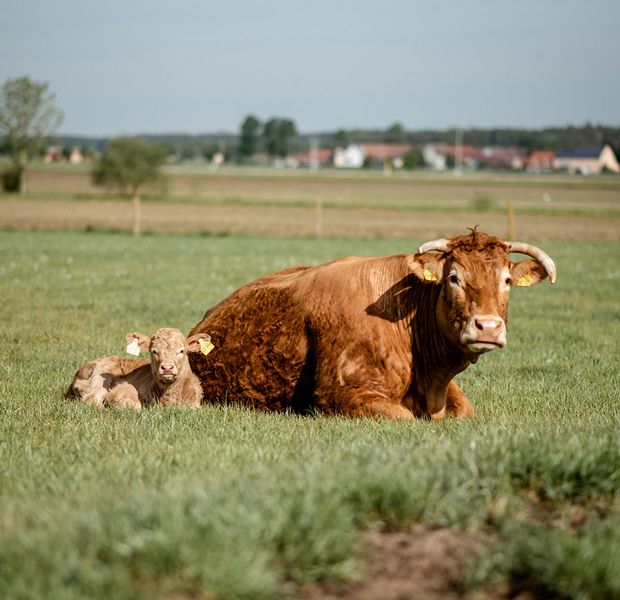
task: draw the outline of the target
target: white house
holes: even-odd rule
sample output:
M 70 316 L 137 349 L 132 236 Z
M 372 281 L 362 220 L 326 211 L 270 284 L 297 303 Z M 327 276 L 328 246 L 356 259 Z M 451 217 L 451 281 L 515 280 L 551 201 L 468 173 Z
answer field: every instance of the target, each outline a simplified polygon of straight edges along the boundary
M 447 169 L 447 158 L 444 152 L 439 151 L 438 146 L 434 144 L 428 144 L 423 147 L 422 153 L 425 164 L 434 170 L 443 171 Z
M 364 163 L 364 153 L 362 148 L 360 145 L 350 144 L 345 148 L 338 147 L 334 151 L 333 163 L 335 167 L 342 168 L 361 168 Z
M 571 173 L 588 174 L 596 174 L 601 172 L 605 169 L 616 173 L 620 173 L 620 164 L 616 155 L 613 149 L 609 144 L 599 147 L 557 152 L 555 158 L 555 169 L 565 170 Z

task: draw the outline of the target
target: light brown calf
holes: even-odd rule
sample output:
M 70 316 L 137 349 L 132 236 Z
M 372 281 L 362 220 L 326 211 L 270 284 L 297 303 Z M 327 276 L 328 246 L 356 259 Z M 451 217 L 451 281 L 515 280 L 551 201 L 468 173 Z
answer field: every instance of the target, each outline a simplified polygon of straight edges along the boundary
M 191 370 L 187 353 L 201 350 L 201 341 L 210 342 L 210 336 L 203 333 L 186 338 L 179 330 L 171 328 L 160 329 L 151 337 L 135 332 L 127 335 L 128 346 L 151 353 L 151 361 L 144 359 L 133 360 L 121 358 L 117 356 L 105 356 L 84 364 L 78 370 L 66 394 L 67 397 L 76 398 L 88 404 L 100 407 L 109 406 L 139 410 L 144 406 L 161 405 L 181 405 L 199 407 L 202 397 L 202 390 L 199 381 Z

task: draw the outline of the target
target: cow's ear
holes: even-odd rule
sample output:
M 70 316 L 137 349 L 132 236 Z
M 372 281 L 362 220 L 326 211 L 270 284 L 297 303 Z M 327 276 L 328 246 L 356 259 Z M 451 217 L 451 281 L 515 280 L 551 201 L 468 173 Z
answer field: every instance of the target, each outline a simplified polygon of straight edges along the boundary
M 414 275 L 424 282 L 429 283 L 440 284 L 443 279 L 443 269 L 445 259 L 439 254 L 424 253 L 420 254 L 418 253 L 413 256 L 409 263 L 409 266 Z
M 529 287 L 534 285 L 545 279 L 547 277 L 547 273 L 544 267 L 536 260 L 525 260 L 511 265 L 511 277 L 513 282 L 513 286 L 522 287 Z
M 150 341 L 150 337 L 144 334 L 137 332 L 134 332 L 127 334 L 126 339 L 128 346 L 138 347 L 140 351 L 147 352 L 149 351 Z
M 196 352 L 203 351 L 203 348 L 205 348 L 205 344 L 211 343 L 211 338 L 208 334 L 204 333 L 200 333 L 192 336 L 187 339 L 188 348 L 190 352 Z

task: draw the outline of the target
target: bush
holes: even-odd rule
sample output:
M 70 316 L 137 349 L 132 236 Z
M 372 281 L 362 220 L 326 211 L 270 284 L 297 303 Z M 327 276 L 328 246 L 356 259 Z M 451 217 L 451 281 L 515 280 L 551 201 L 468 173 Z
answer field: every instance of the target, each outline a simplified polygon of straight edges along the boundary
M 8 169 L 1 171 L 0 176 L 1 186 L 3 191 L 9 193 L 15 193 L 20 191 L 22 171 L 19 167 L 9 167 Z
M 494 204 L 493 200 L 490 196 L 485 193 L 479 192 L 475 192 L 471 200 L 471 207 L 477 212 L 486 212 L 490 211 L 494 208 Z

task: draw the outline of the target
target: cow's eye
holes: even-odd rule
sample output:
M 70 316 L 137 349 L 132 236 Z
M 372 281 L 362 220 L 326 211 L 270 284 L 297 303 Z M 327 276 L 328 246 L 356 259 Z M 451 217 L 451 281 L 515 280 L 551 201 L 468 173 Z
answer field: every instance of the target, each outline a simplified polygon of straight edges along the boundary
M 185 349 L 180 349 L 178 352 L 178 354 L 183 354 L 185 353 Z
M 153 355 L 155 356 L 159 356 L 157 355 L 159 354 L 157 350 L 153 349 L 149 352 Z
M 507 279 L 506 277 L 505 283 L 507 286 L 511 286 L 512 284 L 512 280 L 509 276 Z
M 451 274 L 448 279 L 449 279 L 449 282 L 454 285 L 459 285 L 460 283 L 458 276 L 455 274 Z

